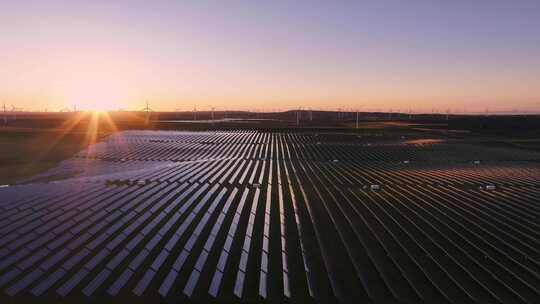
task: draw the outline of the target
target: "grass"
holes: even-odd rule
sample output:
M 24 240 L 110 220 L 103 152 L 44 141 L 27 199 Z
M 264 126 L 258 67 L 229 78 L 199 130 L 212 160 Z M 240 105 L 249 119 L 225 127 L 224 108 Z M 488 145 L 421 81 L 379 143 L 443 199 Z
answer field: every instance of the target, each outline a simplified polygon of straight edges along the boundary
M 47 129 L 42 130 L 38 129 L 8 129 L 4 128 L 0 130 L 0 184 L 14 184 L 34 175 L 56 166 L 61 161 L 71 157 L 88 145 L 87 135 L 83 132 L 73 132 L 63 135 L 62 131 Z

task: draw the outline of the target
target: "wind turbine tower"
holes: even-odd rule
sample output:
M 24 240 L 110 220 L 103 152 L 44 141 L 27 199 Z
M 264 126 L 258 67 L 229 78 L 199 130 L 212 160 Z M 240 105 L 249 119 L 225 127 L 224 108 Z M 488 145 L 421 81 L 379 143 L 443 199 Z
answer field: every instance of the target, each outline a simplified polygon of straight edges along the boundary
M 150 119 L 150 114 L 152 110 L 149 106 L 149 103 L 150 102 L 146 101 L 146 106 L 143 110 L 145 113 L 146 111 L 146 124 L 148 124 Z
M 13 120 L 17 120 L 17 112 L 22 110 L 17 108 L 13 105 L 11 105 L 12 109 L 11 111 L 13 115 Z

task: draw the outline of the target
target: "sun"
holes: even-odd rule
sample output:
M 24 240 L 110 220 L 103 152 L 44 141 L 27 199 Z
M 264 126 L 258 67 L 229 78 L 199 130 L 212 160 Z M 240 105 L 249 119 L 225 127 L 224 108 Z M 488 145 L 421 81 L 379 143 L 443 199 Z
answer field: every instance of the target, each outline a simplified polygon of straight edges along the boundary
M 128 98 L 126 94 L 122 94 L 113 90 L 109 90 L 99 86 L 95 91 L 88 89 L 73 90 L 71 93 L 66 96 L 65 101 L 69 105 L 68 108 L 75 108 L 79 111 L 100 112 L 108 112 L 126 108 L 125 102 Z
M 123 108 L 122 103 L 111 100 L 112 101 L 93 101 L 79 102 L 75 102 L 73 103 L 77 109 L 84 111 L 94 112 L 98 113 L 101 112 L 101 113 L 118 110 L 122 108 Z

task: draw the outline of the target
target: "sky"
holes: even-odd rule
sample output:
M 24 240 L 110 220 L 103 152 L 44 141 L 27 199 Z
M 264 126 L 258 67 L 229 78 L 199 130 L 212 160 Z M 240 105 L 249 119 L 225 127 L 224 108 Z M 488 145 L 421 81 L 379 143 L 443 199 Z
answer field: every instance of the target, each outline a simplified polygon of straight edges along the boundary
M 540 0 L 429 1 L 425 0 L 333 1 L 301 0 L 293 1 L 219 0 L 148 1 L 130 0 L 54 1 L 0 0 L 0 103 L 31 110 L 59 110 L 66 107 L 91 110 L 142 109 L 147 99 L 154 110 L 231 109 L 270 111 L 299 108 L 429 112 L 434 111 L 470 112 L 497 111 L 540 111 Z

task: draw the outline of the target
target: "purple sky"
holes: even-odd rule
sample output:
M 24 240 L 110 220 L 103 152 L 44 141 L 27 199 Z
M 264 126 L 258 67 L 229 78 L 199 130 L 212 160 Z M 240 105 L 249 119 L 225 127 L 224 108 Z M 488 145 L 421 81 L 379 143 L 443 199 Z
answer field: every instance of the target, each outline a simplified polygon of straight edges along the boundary
M 87 109 L 143 108 L 144 99 L 149 99 L 155 109 L 166 110 L 210 107 L 272 110 L 299 107 L 326 108 L 360 108 L 365 109 L 431 111 L 431 109 L 461 111 L 482 111 L 488 107 L 492 111 L 540 111 L 540 1 L 505 1 L 493 0 L 463 1 L 120 1 L 0 1 L 0 101 L 26 108 L 53 110 L 76 104 Z

